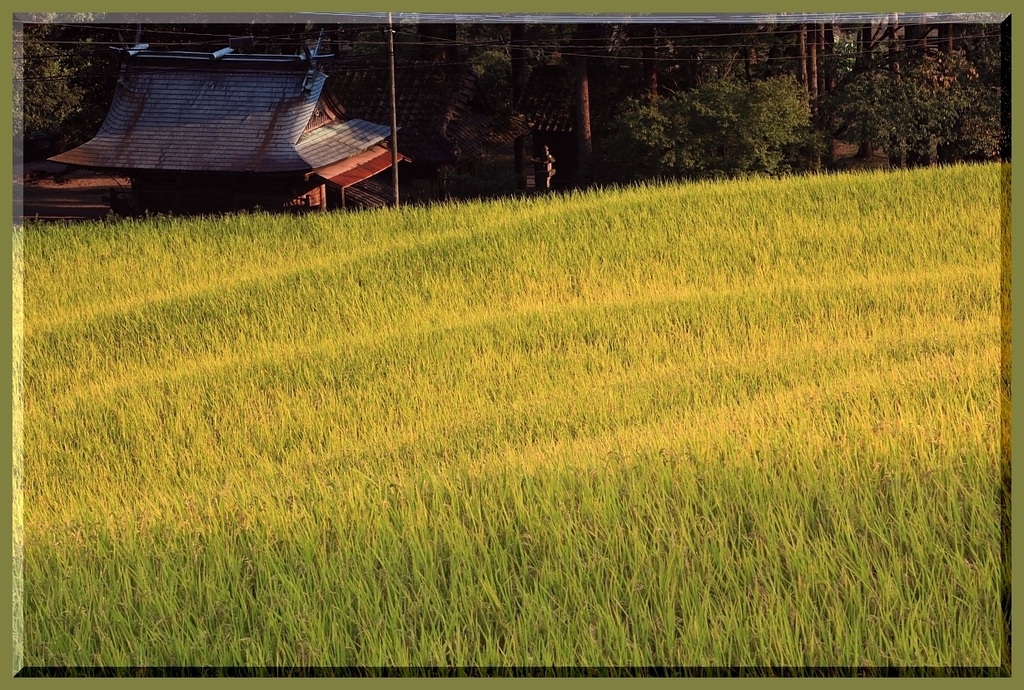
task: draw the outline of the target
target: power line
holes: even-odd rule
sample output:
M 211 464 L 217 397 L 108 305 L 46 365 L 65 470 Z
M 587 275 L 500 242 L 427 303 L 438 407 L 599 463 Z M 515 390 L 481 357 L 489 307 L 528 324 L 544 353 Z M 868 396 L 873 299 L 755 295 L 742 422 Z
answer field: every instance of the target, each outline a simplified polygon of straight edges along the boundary
M 736 32 L 719 32 L 671 33 L 664 36 L 665 40 L 688 40 L 701 41 L 712 38 L 743 37 L 756 36 L 766 38 L 797 35 L 801 28 L 778 28 L 774 27 Z M 415 41 L 405 41 L 404 44 L 425 45 L 436 45 L 442 43 L 464 46 L 508 45 L 509 41 L 505 39 L 493 39 L 478 41 L 470 41 L 440 37 L 431 37 L 427 40 Z M 227 39 L 237 35 L 234 33 L 216 33 L 192 31 L 175 31 L 152 29 L 144 29 L 145 33 L 164 34 L 170 36 L 203 36 L 213 39 Z M 608 36 L 605 30 L 599 28 L 580 31 L 579 40 L 605 46 Z M 261 40 L 280 42 L 286 40 L 300 42 L 309 36 L 307 31 L 256 36 Z M 542 37 L 546 41 L 568 40 L 573 36 L 572 32 L 561 31 L 550 36 Z M 852 32 L 860 29 L 862 25 L 833 25 L 833 31 Z M 126 26 L 87 25 L 108 31 L 128 30 Z M 80 41 L 54 39 L 43 39 L 39 42 L 67 44 L 84 43 Z M 397 35 L 421 37 L 419 32 L 399 29 Z M 55 23 L 38 25 L 82 28 L 82 24 L 64 24 Z M 986 32 L 982 34 L 970 34 L 960 37 L 966 39 L 982 35 L 992 37 L 999 33 Z M 953 24 L 963 28 L 989 25 L 981 24 Z M 154 45 L 173 45 L 173 42 L 162 42 L 146 41 Z M 633 44 L 636 37 L 630 37 L 627 30 L 626 43 Z M 938 28 L 942 23 L 922 25 L 930 29 Z M 386 41 L 382 40 L 363 43 L 385 45 Z M 693 27 L 706 25 L 680 24 L 675 26 Z M 373 28 L 365 28 L 362 33 L 372 32 Z M 661 27 L 665 25 L 655 24 L 646 26 Z M 373 27 L 378 25 L 357 25 Z M 351 32 L 351 28 L 341 30 Z
M 32 77 L 12 77 L 13 81 L 19 83 L 45 81 L 95 80 L 111 78 L 115 78 L 121 74 L 120 70 L 112 72 L 84 73 L 69 75 L 55 75 Z M 742 62 L 743 58 L 735 55 L 719 57 L 698 56 L 693 59 L 699 63 L 711 64 Z M 754 64 L 767 64 L 770 60 L 787 61 L 796 61 L 798 57 L 784 56 L 769 58 L 765 56 L 755 60 Z M 648 60 L 658 63 L 673 63 L 677 64 L 685 62 L 686 58 L 656 57 Z M 387 72 L 388 66 L 359 65 L 359 70 L 366 72 Z M 443 61 L 435 64 L 469 67 L 474 64 L 471 60 Z M 419 70 L 425 68 L 422 64 L 396 64 L 395 70 Z M 164 68 L 166 72 L 184 71 L 188 69 L 203 69 L 202 64 L 191 67 L 174 67 Z M 643 62 L 643 57 L 618 57 L 613 60 L 632 62 Z M 579 55 L 593 60 L 595 56 L 566 52 L 560 52 L 561 57 L 575 57 Z M 845 58 L 855 58 L 857 53 L 844 53 L 831 56 L 833 60 L 838 57 Z M 827 59 L 820 55 L 818 59 Z
M 609 47 L 606 42 L 594 45 L 605 50 L 587 52 L 592 57 L 629 58 L 619 54 L 620 51 L 653 48 L 657 50 L 734 50 L 742 48 L 763 47 L 764 43 L 716 43 L 678 44 L 670 39 L 663 41 L 644 42 L 632 41 Z M 467 48 L 510 47 L 509 42 L 505 41 L 407 41 L 400 43 L 397 47 L 409 48 L 414 47 L 450 47 Z M 31 40 L 34 45 L 68 45 L 104 53 L 109 51 L 110 45 L 73 41 Z M 182 42 L 149 42 L 149 46 L 175 47 L 208 45 L 213 42 L 203 41 L 184 41 Z M 383 48 L 387 45 L 386 41 L 344 41 L 348 46 L 371 46 Z M 975 39 L 998 38 L 1001 34 L 997 32 L 987 32 L 970 36 L 956 37 L 958 41 Z M 883 48 L 883 41 L 878 41 L 870 51 L 852 50 L 842 50 L 844 54 L 867 54 Z M 293 46 L 301 47 L 303 40 L 284 44 L 275 41 L 274 46 Z M 34 55 L 17 56 L 23 58 L 61 57 L 60 53 L 46 56 Z M 856 45 L 855 41 L 839 42 L 832 45 Z M 525 47 L 551 47 L 545 44 L 533 44 Z M 929 43 L 938 43 L 942 39 L 924 39 Z M 568 54 L 560 45 L 557 49 L 563 54 Z
M 568 32 L 529 39 L 526 46 L 556 52 L 563 57 L 585 56 L 592 59 L 631 62 L 647 60 L 662 64 L 694 59 L 707 63 L 733 62 L 739 59 L 735 53 L 743 50 L 764 48 L 764 41 L 740 43 L 708 43 L 708 40 L 731 36 L 762 39 L 798 33 L 800 29 L 776 29 L 767 31 L 723 32 L 665 36 L 659 39 L 629 37 L 618 45 L 609 47 L 606 33 L 589 40 L 602 50 L 575 51 L 558 44 L 559 40 L 571 38 Z M 472 41 L 431 36 L 425 41 L 418 32 L 397 30 L 396 34 L 421 39 L 401 41 L 400 48 L 421 48 L 454 47 L 466 49 L 483 49 L 493 47 L 509 47 L 512 43 L 504 38 Z M 858 46 L 859 41 L 834 43 L 839 49 L 820 57 L 827 61 L 874 56 L 887 48 L 882 41 L 867 50 L 848 50 L 848 46 Z M 51 46 L 67 45 L 101 54 L 108 53 L 110 46 L 81 40 L 41 39 L 25 38 L 23 42 Z M 309 31 L 291 32 L 258 37 L 277 48 L 302 45 L 308 41 Z M 119 72 L 82 73 L 28 78 L 34 80 L 66 80 L 103 79 L 119 75 Z M 235 35 L 194 32 L 178 32 L 154 30 L 150 32 L 186 37 L 205 36 L 213 38 L 229 38 Z M 22 63 L 38 60 L 71 57 L 67 54 L 31 55 L 23 52 L 14 58 Z M 960 42 L 1000 37 L 1000 32 L 982 31 L 956 37 Z M 345 39 L 344 43 L 356 47 L 385 47 L 386 41 Z M 159 42 L 149 44 L 166 47 L 176 47 L 204 45 L 214 41 Z M 368 55 L 333 56 L 335 66 L 350 61 L 366 60 Z M 652 57 L 635 56 L 622 53 L 653 48 L 657 53 Z M 754 64 L 775 60 L 794 60 L 794 56 L 780 55 L 773 58 L 759 57 Z M 458 60 L 448 64 L 471 65 L 470 60 Z M 730 53 L 726 55 L 708 55 L 705 51 Z M 75 24 L 52 24 L 67 27 L 82 27 Z M 109 32 L 118 28 L 99 26 Z M 381 28 L 379 24 L 369 24 L 364 26 Z M 15 77 L 16 82 L 26 81 Z M 400 64 L 399 69 L 408 68 Z M 371 65 L 363 69 L 374 69 Z M 985 26 L 969 24 L 964 26 Z M 369 29 L 359 33 L 374 31 Z

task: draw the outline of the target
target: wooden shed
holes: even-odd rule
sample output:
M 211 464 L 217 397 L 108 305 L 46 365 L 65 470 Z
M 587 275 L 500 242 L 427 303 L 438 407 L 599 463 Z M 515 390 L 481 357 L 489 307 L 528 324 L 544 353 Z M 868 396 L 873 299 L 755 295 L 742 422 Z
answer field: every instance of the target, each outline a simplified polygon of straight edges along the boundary
M 327 77 L 319 67 L 316 52 L 293 56 L 237 54 L 229 48 L 211 53 L 149 50 L 145 45 L 128 50 L 112 103 L 102 127 L 93 140 L 49 160 L 78 167 L 108 171 L 131 179 L 131 198 L 119 202 L 135 211 L 205 213 L 244 209 L 327 209 L 329 185 L 340 191 L 391 167 L 392 156 L 387 143 L 391 127 L 359 119 L 345 119 L 321 97 Z

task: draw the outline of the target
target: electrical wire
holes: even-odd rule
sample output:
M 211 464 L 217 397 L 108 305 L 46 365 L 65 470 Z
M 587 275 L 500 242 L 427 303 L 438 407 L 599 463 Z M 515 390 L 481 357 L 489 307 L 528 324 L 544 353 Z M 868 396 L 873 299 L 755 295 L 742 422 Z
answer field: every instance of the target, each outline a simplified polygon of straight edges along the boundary
M 772 29 L 765 31 L 699 33 L 691 35 L 668 35 L 652 42 L 642 42 L 629 37 L 618 46 L 608 47 L 608 33 L 599 27 L 589 33 L 602 32 L 592 39 L 580 38 L 584 32 L 567 32 L 528 39 L 526 46 L 557 51 L 561 57 L 583 57 L 599 60 L 675 63 L 694 58 L 706 63 L 730 63 L 739 59 L 736 54 L 751 48 L 764 50 L 764 41 L 753 43 L 708 43 L 707 39 L 716 39 L 728 36 L 755 37 L 767 39 L 799 33 L 800 29 Z M 399 51 L 410 48 L 434 48 L 483 49 L 491 47 L 512 47 L 505 38 L 471 41 L 432 36 L 425 41 L 419 32 L 399 29 L 396 33 L 410 38 L 398 44 Z M 827 62 L 839 59 L 859 59 L 885 50 L 880 40 L 867 50 L 848 50 L 845 46 L 858 45 L 859 41 L 840 42 L 843 48 L 819 54 L 819 58 Z M 256 37 L 278 49 L 309 44 L 309 30 Z M 111 46 L 83 41 L 22 38 L 37 45 L 71 45 L 83 50 L 109 51 Z M 121 74 L 114 72 L 36 77 L 29 78 L 37 81 L 103 79 Z M 191 37 L 202 36 L 225 39 L 236 35 L 188 31 L 146 30 L 152 33 Z M 957 41 L 973 41 L 1001 37 L 999 31 L 982 31 L 956 37 Z M 149 42 L 150 46 L 175 47 L 205 45 L 214 42 L 193 40 L 181 42 Z M 23 52 L 14 59 L 20 62 L 71 57 L 65 54 L 27 55 Z M 354 47 L 383 47 L 387 41 L 343 40 L 345 44 Z M 328 59 L 336 64 L 367 59 L 365 55 L 336 55 Z M 622 51 L 631 51 L 653 49 L 663 54 L 648 57 L 622 54 Z M 771 59 L 794 60 L 794 56 L 758 57 L 755 64 Z M 129 30 L 127 26 L 100 26 L 96 28 L 108 31 Z M 82 28 L 81 24 L 55 23 L 45 25 Z M 471 65 L 470 60 L 456 60 L 448 64 Z M 840 33 L 856 32 L 859 28 L 839 28 Z M 590 49 L 581 39 L 603 49 L 599 51 Z M 664 55 L 666 48 L 672 52 L 681 51 L 684 55 Z M 730 53 L 722 56 L 709 55 L 706 51 Z M 964 24 L 958 26 L 973 27 L 986 25 Z M 24 78 L 14 77 L 15 82 L 25 82 Z M 419 68 L 401 65 L 397 68 Z M 357 32 L 372 32 L 374 28 Z M 361 26 L 384 27 L 374 24 Z M 560 44 L 568 39 L 569 45 Z M 373 65 L 363 68 L 373 70 Z
M 695 41 L 703 46 L 724 48 L 733 47 L 736 43 L 710 44 L 706 41 L 711 38 L 748 37 L 754 36 L 766 39 L 800 34 L 801 28 L 781 29 L 773 28 L 768 30 L 756 30 L 741 32 L 724 32 L 664 35 L 661 42 L 656 41 L 653 45 L 663 46 L 665 41 Z M 426 39 L 417 31 L 398 29 L 395 34 L 419 40 L 403 40 L 402 45 L 427 46 L 452 45 L 464 47 L 508 46 L 511 42 L 503 38 L 472 41 L 435 36 Z M 537 37 L 541 42 L 573 41 L 580 45 L 590 44 L 597 47 L 606 47 L 609 36 L 607 32 L 595 30 L 585 31 L 561 32 L 553 35 Z M 258 40 L 270 43 L 299 45 L 309 40 L 309 31 L 257 36 Z M 223 41 L 238 36 L 233 33 L 177 32 L 146 29 L 146 33 L 161 33 L 173 36 L 202 36 Z M 37 43 L 56 45 L 89 45 L 83 41 L 55 39 L 37 39 Z M 147 40 L 148 45 L 169 46 L 187 44 L 200 44 L 214 41 L 162 42 Z M 998 36 L 999 32 L 988 31 L 956 37 L 960 40 Z M 651 46 L 636 41 L 650 37 L 627 36 L 622 45 L 633 47 Z M 861 30 L 859 26 L 833 26 L 833 32 L 850 33 Z M 356 41 L 361 45 L 386 45 L 386 40 L 378 41 Z M 109 31 L 125 31 L 127 27 L 102 27 Z M 44 24 L 50 26 L 81 27 L 73 24 Z M 959 24 L 963 28 L 987 25 Z M 940 28 L 940 24 L 926 25 L 930 29 Z M 368 29 L 359 33 L 368 33 L 374 30 Z M 685 24 L 689 27 L 702 25 Z

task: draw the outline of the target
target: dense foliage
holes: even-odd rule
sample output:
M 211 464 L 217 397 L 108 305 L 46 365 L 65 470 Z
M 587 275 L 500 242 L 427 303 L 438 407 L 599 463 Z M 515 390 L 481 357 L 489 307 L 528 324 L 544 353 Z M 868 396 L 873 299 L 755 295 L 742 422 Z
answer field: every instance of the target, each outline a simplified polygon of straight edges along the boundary
M 887 17 L 862 25 L 804 24 L 630 24 L 527 24 L 522 44 L 529 72 L 538 65 L 561 66 L 571 86 L 579 58 L 587 60 L 595 165 L 579 182 L 694 177 L 797 171 L 836 165 L 836 143 L 859 144 L 862 154 L 884 153 L 895 166 L 991 159 L 999 155 L 1001 86 L 1003 77 L 1001 27 L 996 24 L 923 25 Z M 258 18 L 239 24 L 195 24 L 161 25 L 59 23 L 41 14 L 39 23 L 24 25 L 23 60 L 15 60 L 16 84 L 23 86 L 23 102 L 15 98 L 15 130 L 55 136 L 59 149 L 86 141 L 99 127 L 113 91 L 119 59 L 109 45 L 128 45 L 137 32 L 154 47 L 220 47 L 232 35 L 255 35 L 257 52 L 298 52 L 302 43 L 323 36 L 336 61 L 329 69 L 342 71 L 351 59 L 384 56 L 386 43 L 380 25 L 360 23 L 326 25 L 262 23 Z M 397 61 L 441 59 L 466 64 L 477 75 L 489 106 L 502 114 L 514 111 L 510 24 L 435 25 L 405 20 L 395 27 Z M 475 194 L 508 188 L 508 181 L 487 180 L 479 177 L 461 186 Z M 574 87 L 555 97 L 565 104 L 575 103 Z
M 68 28 L 52 24 L 37 24 L 25 27 L 24 56 L 15 69 L 23 65 L 23 72 L 15 75 L 22 90 L 16 91 L 14 126 L 29 135 L 37 133 L 52 136 L 54 148 L 61 150 L 81 144 L 95 134 L 106 113 L 113 91 L 117 66 L 116 56 L 101 42 L 104 34 L 95 32 L 91 36 L 79 35 L 72 39 L 73 34 Z M 22 108 L 18 108 L 20 95 Z
M 975 66 L 963 55 L 951 54 L 916 60 L 899 71 L 875 69 L 856 74 L 835 99 L 836 110 L 849 125 L 848 132 L 857 139 L 878 142 L 894 157 L 925 160 L 937 155 L 940 162 L 994 158 L 999 154 L 999 84 L 986 83 Z
M 723 79 L 671 97 L 646 102 L 630 101 L 616 119 L 611 134 L 604 144 L 603 151 L 610 179 L 722 177 L 740 174 L 788 172 L 799 166 L 801 146 L 807 144 L 811 136 L 808 104 L 796 82 L 787 76 L 746 84 L 736 79 Z

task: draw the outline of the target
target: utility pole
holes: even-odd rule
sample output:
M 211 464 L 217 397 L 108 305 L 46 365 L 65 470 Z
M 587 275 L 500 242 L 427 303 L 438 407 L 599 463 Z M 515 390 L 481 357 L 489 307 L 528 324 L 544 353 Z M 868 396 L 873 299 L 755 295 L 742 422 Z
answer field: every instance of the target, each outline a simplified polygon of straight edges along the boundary
M 390 85 L 391 113 L 391 141 L 392 175 L 394 194 L 394 205 L 397 209 L 400 203 L 399 196 L 398 156 L 397 145 L 397 118 L 394 41 L 394 32 L 392 22 L 392 12 L 387 12 Z

